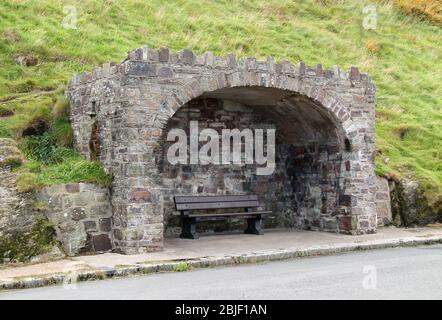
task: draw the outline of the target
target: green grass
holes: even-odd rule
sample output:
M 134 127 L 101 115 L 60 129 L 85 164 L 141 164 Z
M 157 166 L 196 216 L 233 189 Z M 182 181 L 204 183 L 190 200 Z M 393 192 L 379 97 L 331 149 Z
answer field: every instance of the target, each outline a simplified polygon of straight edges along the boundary
M 192 0 L 170 1 L 88 1 L 74 2 L 78 14 L 77 29 L 63 29 L 62 24 L 64 16 L 62 3 L 48 0 L 32 1 L 8 1 L 0 2 L 0 32 L 12 30 L 20 36 L 20 41 L 0 41 L 0 102 L 1 108 L 15 111 L 15 116 L 0 119 L 0 136 L 16 136 L 23 127 L 36 119 L 51 117 L 53 108 L 67 81 L 74 73 L 88 70 L 107 61 L 120 62 L 128 51 L 145 44 L 151 47 L 168 47 L 174 50 L 189 48 L 198 54 L 208 50 L 222 56 L 232 52 L 239 57 L 256 56 L 261 59 L 270 54 L 278 60 L 287 59 L 295 63 L 301 59 L 310 65 L 320 63 L 327 67 L 337 64 L 344 69 L 354 65 L 371 76 L 377 87 L 377 117 L 376 130 L 378 155 L 376 161 L 376 173 L 395 178 L 409 176 L 420 182 L 431 204 L 442 198 L 442 39 L 440 27 L 419 18 L 405 15 L 391 4 L 377 1 L 377 28 L 373 31 L 362 28 L 362 6 L 369 2 L 342 0 L 314 1 L 273 0 L 267 1 L 249 0 L 233 2 L 224 0 L 214 1 Z M 31 54 L 38 58 L 38 65 L 26 67 L 16 64 L 13 60 L 16 54 Z M 71 177 L 69 166 L 81 162 L 70 160 L 53 166 L 54 170 L 60 170 L 65 178 Z M 63 181 L 47 177 L 47 181 Z
M 17 181 L 19 187 L 21 179 L 26 179 L 22 184 L 24 188 L 18 188 L 25 192 L 31 191 L 39 187 L 47 185 L 58 184 L 73 182 L 84 182 L 95 183 L 103 187 L 108 187 L 111 183 L 111 176 L 105 173 L 99 162 L 85 160 L 78 155 L 74 154 L 70 157 L 65 157 L 61 163 L 54 163 L 46 165 L 41 162 L 33 160 L 27 162 L 16 170 L 18 174 Z
M 190 270 L 190 265 L 186 262 L 179 262 L 178 264 L 174 265 L 172 271 L 175 272 L 182 272 Z
M 78 158 L 74 158 L 67 160 L 60 164 L 42 168 L 39 175 L 39 180 L 42 184 L 47 185 L 71 182 L 87 182 L 96 183 L 101 186 L 106 187 L 110 186 L 111 180 L 110 176 L 106 174 L 100 164 L 100 163 L 93 161 L 88 161 Z
M 48 131 L 41 135 L 22 138 L 19 147 L 28 160 L 21 167 L 17 169 L 17 186 L 19 191 L 24 192 L 28 192 L 46 185 L 74 182 L 87 182 L 96 183 L 102 186 L 109 186 L 111 182 L 111 177 L 105 173 L 99 162 L 85 160 L 70 147 L 72 134 L 70 125 L 65 118 L 59 118 L 54 121 L 51 127 Z

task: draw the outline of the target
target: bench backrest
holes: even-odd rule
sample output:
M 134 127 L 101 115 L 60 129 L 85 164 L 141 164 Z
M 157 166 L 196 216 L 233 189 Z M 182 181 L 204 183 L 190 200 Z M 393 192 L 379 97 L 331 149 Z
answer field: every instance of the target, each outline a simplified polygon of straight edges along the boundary
M 176 210 L 182 211 L 186 210 L 205 209 L 215 209 L 238 208 L 251 208 L 259 206 L 258 199 L 257 195 L 225 195 L 221 196 L 175 196 L 174 198 L 175 206 Z

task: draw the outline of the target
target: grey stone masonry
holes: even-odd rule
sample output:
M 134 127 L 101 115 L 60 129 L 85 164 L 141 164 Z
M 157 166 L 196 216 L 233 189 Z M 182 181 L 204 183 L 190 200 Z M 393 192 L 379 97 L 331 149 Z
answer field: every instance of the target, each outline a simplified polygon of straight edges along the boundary
M 46 203 L 45 214 L 54 227 L 56 232 L 56 238 L 61 244 L 66 254 L 71 256 L 83 253 L 93 252 L 98 253 L 112 250 L 112 234 L 111 219 L 112 213 L 110 205 L 109 191 L 105 188 L 98 187 L 92 184 L 78 183 L 73 183 L 69 184 L 64 184 L 48 186 L 39 191 L 36 198 Z
M 5 238 L 5 236 L 29 231 L 32 227 L 39 219 L 44 218 L 44 215 L 31 210 L 32 197 L 28 194 L 18 192 L 16 188 L 16 176 L 10 168 L 0 168 L 0 240 Z
M 254 58 L 238 59 L 233 55 L 218 57 L 209 52 L 197 56 L 187 49 L 175 53 L 165 49 L 142 47 L 129 53 L 127 58 L 120 65 L 106 64 L 89 72 L 75 76 L 69 83 L 66 93 L 71 105 L 70 117 L 74 132 L 74 147 L 87 158 L 98 159 L 114 178 L 111 189 L 113 241 L 115 248 L 125 253 L 137 253 L 161 249 L 171 209 L 170 202 L 174 194 L 203 194 L 262 193 L 263 206 L 276 208 L 279 213 L 288 217 L 285 221 L 295 227 L 355 234 L 375 232 L 377 224 L 375 194 L 377 190 L 373 168 L 374 146 L 374 110 L 375 88 L 369 77 L 354 67 L 345 72 L 336 67 L 326 71 L 321 65 L 310 67 L 301 62 L 295 65 L 283 60 L 278 64 L 270 57 L 261 62 Z M 170 128 L 184 126 L 189 119 L 177 113 L 181 107 L 188 108 L 196 102 L 194 114 L 214 129 L 250 126 L 260 128 L 260 122 L 274 124 L 282 142 L 277 145 L 277 158 L 280 165 L 270 179 L 275 182 L 279 194 L 270 202 L 271 193 L 266 191 L 267 182 L 250 176 L 248 171 L 225 168 L 165 167 L 164 138 Z M 192 188 L 190 183 L 181 183 L 187 179 L 201 182 L 201 187 Z M 255 117 L 241 111 L 243 106 L 254 110 Z M 210 182 L 209 178 L 218 183 L 215 188 L 205 188 Z M 203 108 L 206 102 L 217 103 L 216 107 Z

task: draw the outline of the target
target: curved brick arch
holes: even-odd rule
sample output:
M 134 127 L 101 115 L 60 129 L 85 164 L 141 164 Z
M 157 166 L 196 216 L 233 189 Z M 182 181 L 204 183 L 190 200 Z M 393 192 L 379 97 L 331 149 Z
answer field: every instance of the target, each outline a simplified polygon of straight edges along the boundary
M 344 138 L 351 142 L 351 149 L 338 156 L 331 154 L 324 157 L 336 159 L 322 165 L 329 171 L 337 171 L 332 190 L 337 195 L 330 212 L 318 213 L 321 218 L 308 224 L 310 228 L 349 233 L 360 233 L 375 232 L 376 226 L 374 173 L 373 166 L 374 140 L 374 86 L 368 76 L 351 67 L 348 72 L 343 72 L 336 67 L 331 70 L 324 70 L 321 65 L 309 67 L 301 63 L 294 65 L 288 62 L 275 63 L 271 57 L 262 62 L 252 58 L 237 60 L 233 54 L 222 58 L 214 56 L 210 52 L 197 56 L 187 49 L 173 54 L 167 49 L 152 49 L 145 47 L 130 52 L 126 60 L 117 65 L 106 64 L 90 73 L 84 73 L 73 78 L 66 91 L 71 107 L 71 120 L 74 131 L 74 144 L 76 149 L 86 157 L 91 157 L 90 142 L 92 127 L 100 142 L 99 154 L 95 154 L 104 166 L 114 177 L 112 188 L 113 226 L 113 247 L 128 254 L 159 249 L 163 246 L 164 216 L 171 209 L 166 206 L 171 195 L 166 193 L 161 181 L 164 177 L 160 170 L 156 150 L 169 120 L 185 104 L 207 93 L 228 88 L 263 88 L 284 90 L 307 98 L 314 107 L 323 111 L 338 130 L 341 144 Z M 306 199 L 319 189 L 311 187 Z M 316 201 L 322 201 L 320 196 Z

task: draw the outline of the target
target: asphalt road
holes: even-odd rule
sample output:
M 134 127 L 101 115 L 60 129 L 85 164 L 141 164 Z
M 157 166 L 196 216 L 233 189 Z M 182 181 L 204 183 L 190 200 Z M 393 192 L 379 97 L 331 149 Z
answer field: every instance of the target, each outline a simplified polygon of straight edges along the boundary
M 4 292 L 0 292 L 0 299 L 442 299 L 442 245 L 408 248 L 400 248 L 348 253 L 334 256 L 304 258 L 295 260 L 254 265 L 247 265 L 209 269 L 203 269 L 177 273 L 168 273 L 109 280 L 78 283 L 74 286 L 57 286 Z

